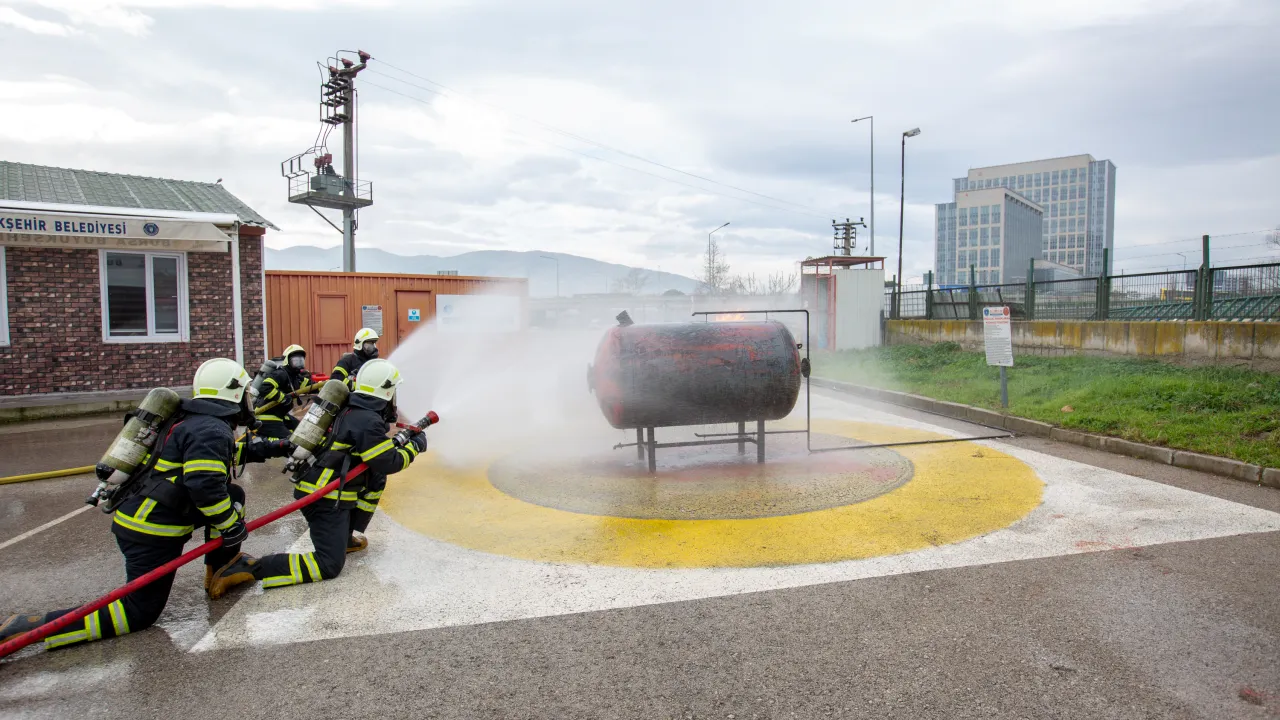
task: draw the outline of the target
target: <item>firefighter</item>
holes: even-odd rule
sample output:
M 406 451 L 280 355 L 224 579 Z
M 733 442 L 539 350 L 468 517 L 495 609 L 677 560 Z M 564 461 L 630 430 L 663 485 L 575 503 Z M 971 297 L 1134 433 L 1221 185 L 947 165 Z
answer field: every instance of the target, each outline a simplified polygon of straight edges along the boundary
M 193 398 L 185 401 L 166 435 L 157 441 L 155 464 L 133 494 L 122 501 L 115 513 L 112 530 L 125 561 L 126 576 L 130 581 L 180 556 L 195 528 L 204 526 L 206 541 L 221 535 L 224 545 L 205 556 L 205 587 L 208 592 L 214 571 L 242 557 L 239 548 L 247 533 L 244 522 L 245 490 L 232 482 L 237 465 L 288 455 L 294 448 L 288 441 L 269 441 L 259 438 L 237 442 L 233 433 L 236 425 L 249 425 L 253 418 L 245 392 L 251 379 L 242 366 L 230 359 L 220 358 L 203 362 L 193 378 Z M 136 632 L 153 624 L 166 605 L 175 575 L 171 573 L 107 606 L 45 641 L 50 649 Z M 0 623 L 0 640 L 30 630 L 76 609 L 72 608 L 41 614 L 11 616 Z
M 298 420 L 289 412 L 295 407 L 304 404 L 301 396 L 314 386 L 311 377 L 305 366 L 306 350 L 299 345 L 294 344 L 286 348 L 283 354 L 281 367 L 267 376 L 262 385 L 262 391 L 254 409 L 257 419 L 262 425 L 255 431 L 258 436 L 272 440 L 287 439 L 298 424 Z
M 346 382 L 351 389 L 355 390 L 355 383 L 358 372 L 365 363 L 378 357 L 377 343 L 379 336 L 376 331 L 369 328 L 362 328 L 356 334 L 353 341 L 353 352 L 347 353 L 342 356 L 333 370 L 330 377 Z
M 386 476 L 405 470 L 427 446 L 425 434 L 418 430 L 404 447 L 397 447 L 387 434 L 396 417 L 395 394 L 402 377 L 393 364 L 377 358 L 364 364 L 357 376 L 356 388 L 334 421 L 327 447 L 318 457 L 316 465 L 297 484 L 294 497 L 301 498 L 327 485 L 334 477 L 344 477 L 349 469 L 365 462 L 367 469 L 318 501 L 301 509 L 308 523 L 314 552 L 269 555 L 257 560 L 243 555 L 214 574 L 209 594 L 216 599 L 232 586 L 251 580 L 261 580 L 265 589 L 337 578 L 343 568 L 346 554 L 364 550 L 369 543 L 363 534 L 374 514 L 386 483 Z

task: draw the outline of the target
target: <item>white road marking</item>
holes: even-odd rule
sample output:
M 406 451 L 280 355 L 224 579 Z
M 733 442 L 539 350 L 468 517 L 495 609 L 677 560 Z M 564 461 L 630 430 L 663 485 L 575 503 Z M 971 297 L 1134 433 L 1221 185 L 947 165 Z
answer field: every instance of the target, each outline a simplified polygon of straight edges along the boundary
M 943 569 L 1280 530 L 1279 514 L 994 441 L 981 442 L 1030 465 L 1046 484 L 1043 503 L 1025 519 L 1005 529 L 967 541 L 903 554 L 827 564 L 775 568 L 659 570 L 539 563 L 471 551 L 412 533 L 379 512 L 370 530 L 371 549 L 351 557 L 341 577 L 329 582 L 268 591 L 253 589 L 192 648 L 197 651 L 391 633 L 604 610 Z M 814 397 L 815 416 L 915 427 L 957 437 L 960 433 L 836 400 Z M 305 536 L 294 547 L 295 552 L 311 548 Z
M 55 526 L 91 508 L 93 506 L 85 505 L 77 509 L 62 516 L 21 534 L 0 544 L 0 550 L 3 550 L 25 539 L 33 536 L 45 530 Z

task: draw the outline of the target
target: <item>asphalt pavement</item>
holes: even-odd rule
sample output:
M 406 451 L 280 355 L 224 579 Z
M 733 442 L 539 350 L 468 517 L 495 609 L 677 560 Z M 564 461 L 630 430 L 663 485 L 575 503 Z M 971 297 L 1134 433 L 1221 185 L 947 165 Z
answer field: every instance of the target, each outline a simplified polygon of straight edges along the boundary
M 304 622 L 325 628 L 317 640 L 272 641 L 270 628 L 299 621 L 289 606 L 256 614 L 263 639 L 193 651 L 239 603 L 262 602 L 253 589 L 214 604 L 204 599 L 198 565 L 181 570 L 161 626 L 123 638 L 54 652 L 31 648 L 0 664 L 0 718 L 88 717 L 301 718 L 810 718 L 1268 718 L 1280 716 L 1280 532 L 1250 532 L 1196 540 L 1104 548 L 1047 557 L 985 563 L 662 603 L 405 631 L 389 619 L 386 631 L 343 632 L 344 614 L 313 613 Z M 44 610 L 80 604 L 119 584 L 124 574 L 103 514 L 91 509 L 0 550 L 0 613 Z M 1002 444 L 1267 511 L 1280 513 L 1280 491 L 1040 439 L 1018 438 Z M 76 509 L 93 483 L 88 476 L 0 486 L 0 544 Z M 288 501 L 290 488 L 275 466 L 257 466 L 245 480 L 254 515 Z M 366 577 L 391 585 L 408 581 L 380 576 L 370 559 L 371 574 L 360 575 L 361 567 L 321 587 L 357 614 L 379 614 L 354 585 Z M 306 528 L 296 515 L 252 536 L 246 549 L 258 554 L 289 549 Z M 894 408 L 903 418 L 962 431 L 978 429 L 961 422 Z M 445 584 L 450 567 L 442 564 L 411 582 Z M 1149 508 L 1117 506 L 1108 510 L 1137 517 Z

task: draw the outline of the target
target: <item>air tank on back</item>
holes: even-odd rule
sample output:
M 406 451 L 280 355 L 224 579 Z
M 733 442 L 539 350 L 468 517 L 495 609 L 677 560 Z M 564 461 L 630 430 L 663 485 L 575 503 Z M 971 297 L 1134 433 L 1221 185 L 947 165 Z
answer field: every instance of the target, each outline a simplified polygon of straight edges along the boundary
M 795 339 L 785 325 L 776 321 L 754 322 L 704 322 L 669 324 L 633 325 L 625 315 L 619 316 L 620 325 L 609 330 L 598 346 L 594 364 L 589 370 L 589 382 L 605 417 L 614 428 L 624 429 L 783 419 L 795 407 L 801 385 L 801 362 Z

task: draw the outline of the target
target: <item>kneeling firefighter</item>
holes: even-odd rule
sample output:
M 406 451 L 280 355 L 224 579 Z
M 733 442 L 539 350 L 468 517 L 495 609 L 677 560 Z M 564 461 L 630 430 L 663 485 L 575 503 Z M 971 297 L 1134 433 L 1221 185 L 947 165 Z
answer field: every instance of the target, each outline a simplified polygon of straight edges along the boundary
M 356 334 L 353 341 L 353 351 L 342 356 L 333 370 L 330 377 L 347 383 L 350 388 L 354 390 L 358 372 L 366 362 L 378 357 L 377 342 L 380 336 L 370 328 L 362 328 Z
M 237 442 L 233 433 L 235 425 L 249 425 L 253 418 L 245 392 L 251 379 L 240 364 L 221 357 L 204 362 L 194 375 L 192 399 L 182 401 L 176 411 L 155 428 L 154 444 L 107 502 L 105 509 L 114 511 L 112 530 L 124 559 L 127 578 L 131 581 L 181 555 L 185 543 L 197 527 L 204 527 L 206 540 L 221 536 L 225 544 L 205 556 L 205 586 L 208 591 L 214 571 L 241 557 L 239 547 L 247 534 L 244 522 L 245 490 L 232 482 L 238 465 L 288 455 L 294 448 L 288 441 L 266 441 L 259 438 Z M 172 573 L 85 617 L 83 622 L 45 640 L 50 649 L 136 632 L 155 623 L 167 603 L 174 577 Z M 28 631 L 75 610 L 71 608 L 42 614 L 12 615 L 0 623 L 0 640 Z M 122 438 L 134 422 L 127 418 Z
M 254 409 L 257 419 L 262 424 L 255 433 L 260 437 L 272 440 L 287 439 L 299 422 L 290 412 L 293 408 L 302 404 L 301 396 L 313 387 L 311 375 L 305 368 L 306 353 L 304 348 L 295 344 L 286 348 L 278 366 L 263 378 Z
M 219 597 L 231 586 L 254 579 L 262 581 L 264 589 L 331 579 L 342 573 L 346 554 L 366 549 L 368 543 L 363 534 L 375 512 L 389 475 L 405 470 L 427 446 L 426 434 L 419 430 L 411 431 L 402 447 L 386 435 L 396 418 L 395 391 L 402 376 L 390 361 L 375 359 L 364 364 L 356 378 L 356 388 L 334 419 L 324 445 L 316 449 L 317 460 L 297 481 L 294 498 L 301 498 L 325 486 L 335 477 L 345 477 L 349 469 L 365 462 L 367 470 L 301 511 L 308 523 L 314 552 L 270 555 L 257 560 L 244 555 L 216 572 L 210 584 L 210 597 Z

